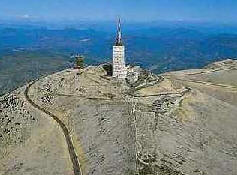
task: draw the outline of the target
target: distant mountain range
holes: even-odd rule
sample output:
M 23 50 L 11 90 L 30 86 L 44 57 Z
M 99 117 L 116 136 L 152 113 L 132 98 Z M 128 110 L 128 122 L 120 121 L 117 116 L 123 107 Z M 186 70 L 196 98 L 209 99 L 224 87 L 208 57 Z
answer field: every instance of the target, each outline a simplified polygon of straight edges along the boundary
M 63 69 L 72 65 L 74 61 L 69 57 L 73 53 L 79 53 L 85 55 L 87 64 L 96 64 L 107 61 L 111 61 L 111 51 L 115 36 L 116 28 L 115 24 L 111 23 L 91 24 L 84 24 L 62 28 L 26 25 L 0 24 L 0 93 L 4 93 L 24 83 L 41 75 L 51 73 Z M 145 68 L 149 69 L 156 73 L 192 68 L 199 68 L 211 62 L 227 58 L 237 58 L 237 27 L 205 24 L 166 23 L 142 24 L 125 24 L 123 26 L 123 39 L 126 46 L 126 53 L 127 63 L 140 65 Z

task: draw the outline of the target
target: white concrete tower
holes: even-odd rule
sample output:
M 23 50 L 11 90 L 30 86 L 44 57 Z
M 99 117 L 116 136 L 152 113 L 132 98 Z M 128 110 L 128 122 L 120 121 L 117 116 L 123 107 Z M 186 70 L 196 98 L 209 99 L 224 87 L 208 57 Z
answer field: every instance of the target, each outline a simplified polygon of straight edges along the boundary
M 125 64 L 125 48 L 122 42 L 121 24 L 120 20 L 119 18 L 117 30 L 117 35 L 115 45 L 113 47 L 113 77 L 115 77 L 121 79 L 125 79 L 127 75 L 127 72 Z

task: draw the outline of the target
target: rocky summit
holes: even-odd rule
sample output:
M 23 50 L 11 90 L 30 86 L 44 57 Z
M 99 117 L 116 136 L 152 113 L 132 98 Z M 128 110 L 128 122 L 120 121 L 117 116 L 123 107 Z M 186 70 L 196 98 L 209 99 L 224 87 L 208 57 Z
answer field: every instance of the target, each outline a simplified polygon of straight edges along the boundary
M 237 169 L 237 60 L 226 60 L 212 64 L 200 69 L 186 70 L 156 75 L 140 68 L 129 67 L 127 79 L 123 81 L 109 76 L 105 65 L 87 67 L 83 69 L 68 69 L 37 80 L 0 97 L 0 175 L 28 175 L 32 174 L 57 175 L 152 175 L 237 175 Z

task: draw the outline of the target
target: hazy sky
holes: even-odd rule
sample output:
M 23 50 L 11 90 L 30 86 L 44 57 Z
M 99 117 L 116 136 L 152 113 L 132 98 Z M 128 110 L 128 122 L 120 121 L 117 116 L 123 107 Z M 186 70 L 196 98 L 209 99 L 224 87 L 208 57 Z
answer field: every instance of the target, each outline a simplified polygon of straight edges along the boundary
M 165 20 L 177 20 L 200 21 L 230 22 L 237 22 L 237 0 L 0 0 L 0 19 L 16 19 L 14 18 L 23 19 L 46 20 L 88 20 L 114 20 L 119 16 L 128 21 L 142 21 Z

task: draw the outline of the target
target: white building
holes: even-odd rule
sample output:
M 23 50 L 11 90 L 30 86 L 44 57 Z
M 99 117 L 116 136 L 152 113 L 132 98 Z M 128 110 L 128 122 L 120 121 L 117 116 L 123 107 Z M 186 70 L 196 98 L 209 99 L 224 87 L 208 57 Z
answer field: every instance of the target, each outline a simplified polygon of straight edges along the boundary
M 114 46 L 113 47 L 113 77 L 115 77 L 121 79 L 125 79 L 127 75 L 127 70 L 125 64 L 125 48 L 122 42 L 121 25 L 120 19 L 119 18 L 117 33 L 116 41 Z

